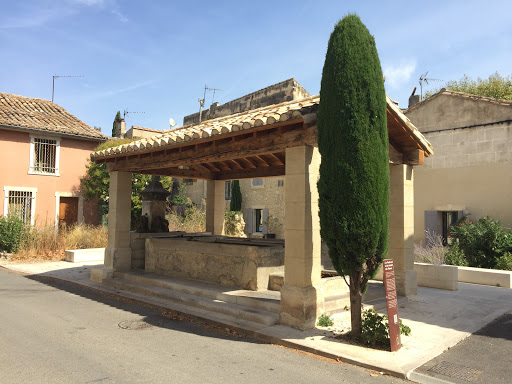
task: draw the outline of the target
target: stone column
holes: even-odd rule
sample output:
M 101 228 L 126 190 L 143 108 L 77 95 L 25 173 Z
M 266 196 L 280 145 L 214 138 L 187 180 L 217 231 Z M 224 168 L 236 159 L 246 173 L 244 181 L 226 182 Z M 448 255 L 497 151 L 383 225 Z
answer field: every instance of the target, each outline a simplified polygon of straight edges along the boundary
M 285 205 L 285 271 L 284 284 L 281 289 L 280 323 L 303 329 L 309 329 L 314 328 L 317 316 L 323 312 L 324 302 L 323 290 L 319 286 L 321 275 L 321 246 L 320 229 L 318 213 L 318 199 L 317 182 L 319 173 L 320 155 L 317 148 L 308 146 L 286 148 Z
M 131 269 L 130 220 L 131 222 L 131 173 L 114 171 L 110 173 L 109 203 L 108 220 L 108 244 L 105 250 L 105 256 L 104 265 L 105 269 L 113 271 L 127 271 Z
M 225 235 L 224 226 L 225 200 L 225 191 L 224 189 L 225 181 L 221 180 L 207 180 L 206 221 L 206 232 L 210 232 L 214 235 Z
M 413 167 L 409 165 L 390 165 L 390 222 L 389 226 L 390 240 L 388 257 L 394 260 L 395 273 L 397 293 L 402 296 L 413 296 L 417 294 L 417 274 L 414 268 L 414 200 Z

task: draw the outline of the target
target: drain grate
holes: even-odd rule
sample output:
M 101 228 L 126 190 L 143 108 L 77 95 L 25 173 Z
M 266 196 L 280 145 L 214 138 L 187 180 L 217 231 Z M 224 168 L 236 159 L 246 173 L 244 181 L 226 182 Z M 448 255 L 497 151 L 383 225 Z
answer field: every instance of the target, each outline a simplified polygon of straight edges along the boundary
M 464 380 L 470 382 L 475 381 L 483 371 L 478 370 L 474 369 L 461 365 L 445 361 L 442 361 L 440 364 L 436 365 L 428 370 L 428 371 L 459 379 Z
M 118 324 L 118 325 L 121 329 L 132 330 L 143 330 L 153 328 L 153 325 L 150 324 L 144 321 L 140 321 L 134 320 L 136 321 L 123 321 Z

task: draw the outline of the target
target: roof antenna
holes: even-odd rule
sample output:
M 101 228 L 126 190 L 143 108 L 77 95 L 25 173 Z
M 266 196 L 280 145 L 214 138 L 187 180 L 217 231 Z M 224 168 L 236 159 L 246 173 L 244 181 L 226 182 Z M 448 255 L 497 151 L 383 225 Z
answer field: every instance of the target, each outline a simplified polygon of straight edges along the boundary
M 203 121 L 202 120 L 202 111 L 204 106 L 206 95 L 206 91 L 213 91 L 212 104 L 214 103 L 215 93 L 215 91 L 222 91 L 221 89 L 215 88 L 210 88 L 205 84 L 204 90 L 204 94 L 202 99 L 200 98 L 198 98 L 198 100 L 200 104 L 199 118 L 199 122 Z
M 137 112 L 129 111 L 126 109 L 125 108 L 123 115 L 123 119 L 125 119 L 127 114 L 145 114 L 145 112 Z
M 82 75 L 53 75 L 52 84 L 52 104 L 54 101 L 54 93 L 55 79 L 57 78 L 68 77 L 66 78 L 73 77 L 85 77 Z
M 423 98 L 423 91 L 422 91 L 424 81 L 428 86 L 428 81 L 436 81 L 441 82 L 444 80 L 429 78 L 427 78 L 428 71 L 421 75 L 419 79 L 420 89 L 420 102 Z

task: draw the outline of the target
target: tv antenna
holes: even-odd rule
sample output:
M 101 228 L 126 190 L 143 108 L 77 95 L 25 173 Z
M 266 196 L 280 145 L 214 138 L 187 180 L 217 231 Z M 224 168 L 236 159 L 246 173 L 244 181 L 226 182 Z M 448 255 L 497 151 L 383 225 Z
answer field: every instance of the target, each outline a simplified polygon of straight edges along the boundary
M 127 114 L 145 114 L 145 112 L 140 112 L 128 111 L 126 108 L 123 113 L 123 119 L 125 119 Z
M 55 79 L 57 78 L 61 78 L 66 77 L 64 78 L 69 78 L 74 77 L 72 78 L 81 77 L 85 77 L 82 75 L 53 75 L 52 84 L 52 104 L 54 101 L 54 93 Z
M 222 91 L 221 89 L 215 88 L 211 88 L 206 85 L 205 84 L 204 91 L 203 99 L 199 98 L 198 99 L 200 105 L 199 118 L 199 122 L 203 121 L 202 120 L 202 111 L 204 106 L 206 95 L 206 91 L 213 91 L 212 104 L 214 103 L 215 92 L 218 91 Z
M 429 78 L 427 78 L 428 71 L 421 75 L 419 79 L 420 88 L 420 92 L 421 100 L 423 97 L 423 93 L 422 89 L 423 87 L 423 83 L 426 83 L 428 86 L 428 82 L 431 81 L 436 81 L 441 82 L 444 80 Z

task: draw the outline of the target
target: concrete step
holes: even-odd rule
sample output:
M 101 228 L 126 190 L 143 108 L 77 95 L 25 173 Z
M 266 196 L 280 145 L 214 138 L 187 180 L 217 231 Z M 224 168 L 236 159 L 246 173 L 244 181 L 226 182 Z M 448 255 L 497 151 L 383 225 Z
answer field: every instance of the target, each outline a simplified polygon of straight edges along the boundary
M 280 292 L 243 290 L 224 286 L 208 282 L 190 279 L 172 277 L 146 272 L 115 272 L 114 277 L 138 283 L 162 288 L 188 294 L 222 301 L 249 307 L 278 314 L 280 310 Z
M 217 313 L 234 318 L 248 321 L 268 326 L 276 324 L 279 320 L 279 314 L 231 302 L 224 301 L 220 299 L 177 291 L 164 287 L 132 281 L 118 277 L 110 279 L 104 279 L 103 284 L 110 286 L 116 289 L 142 294 L 147 296 L 169 301 Z

